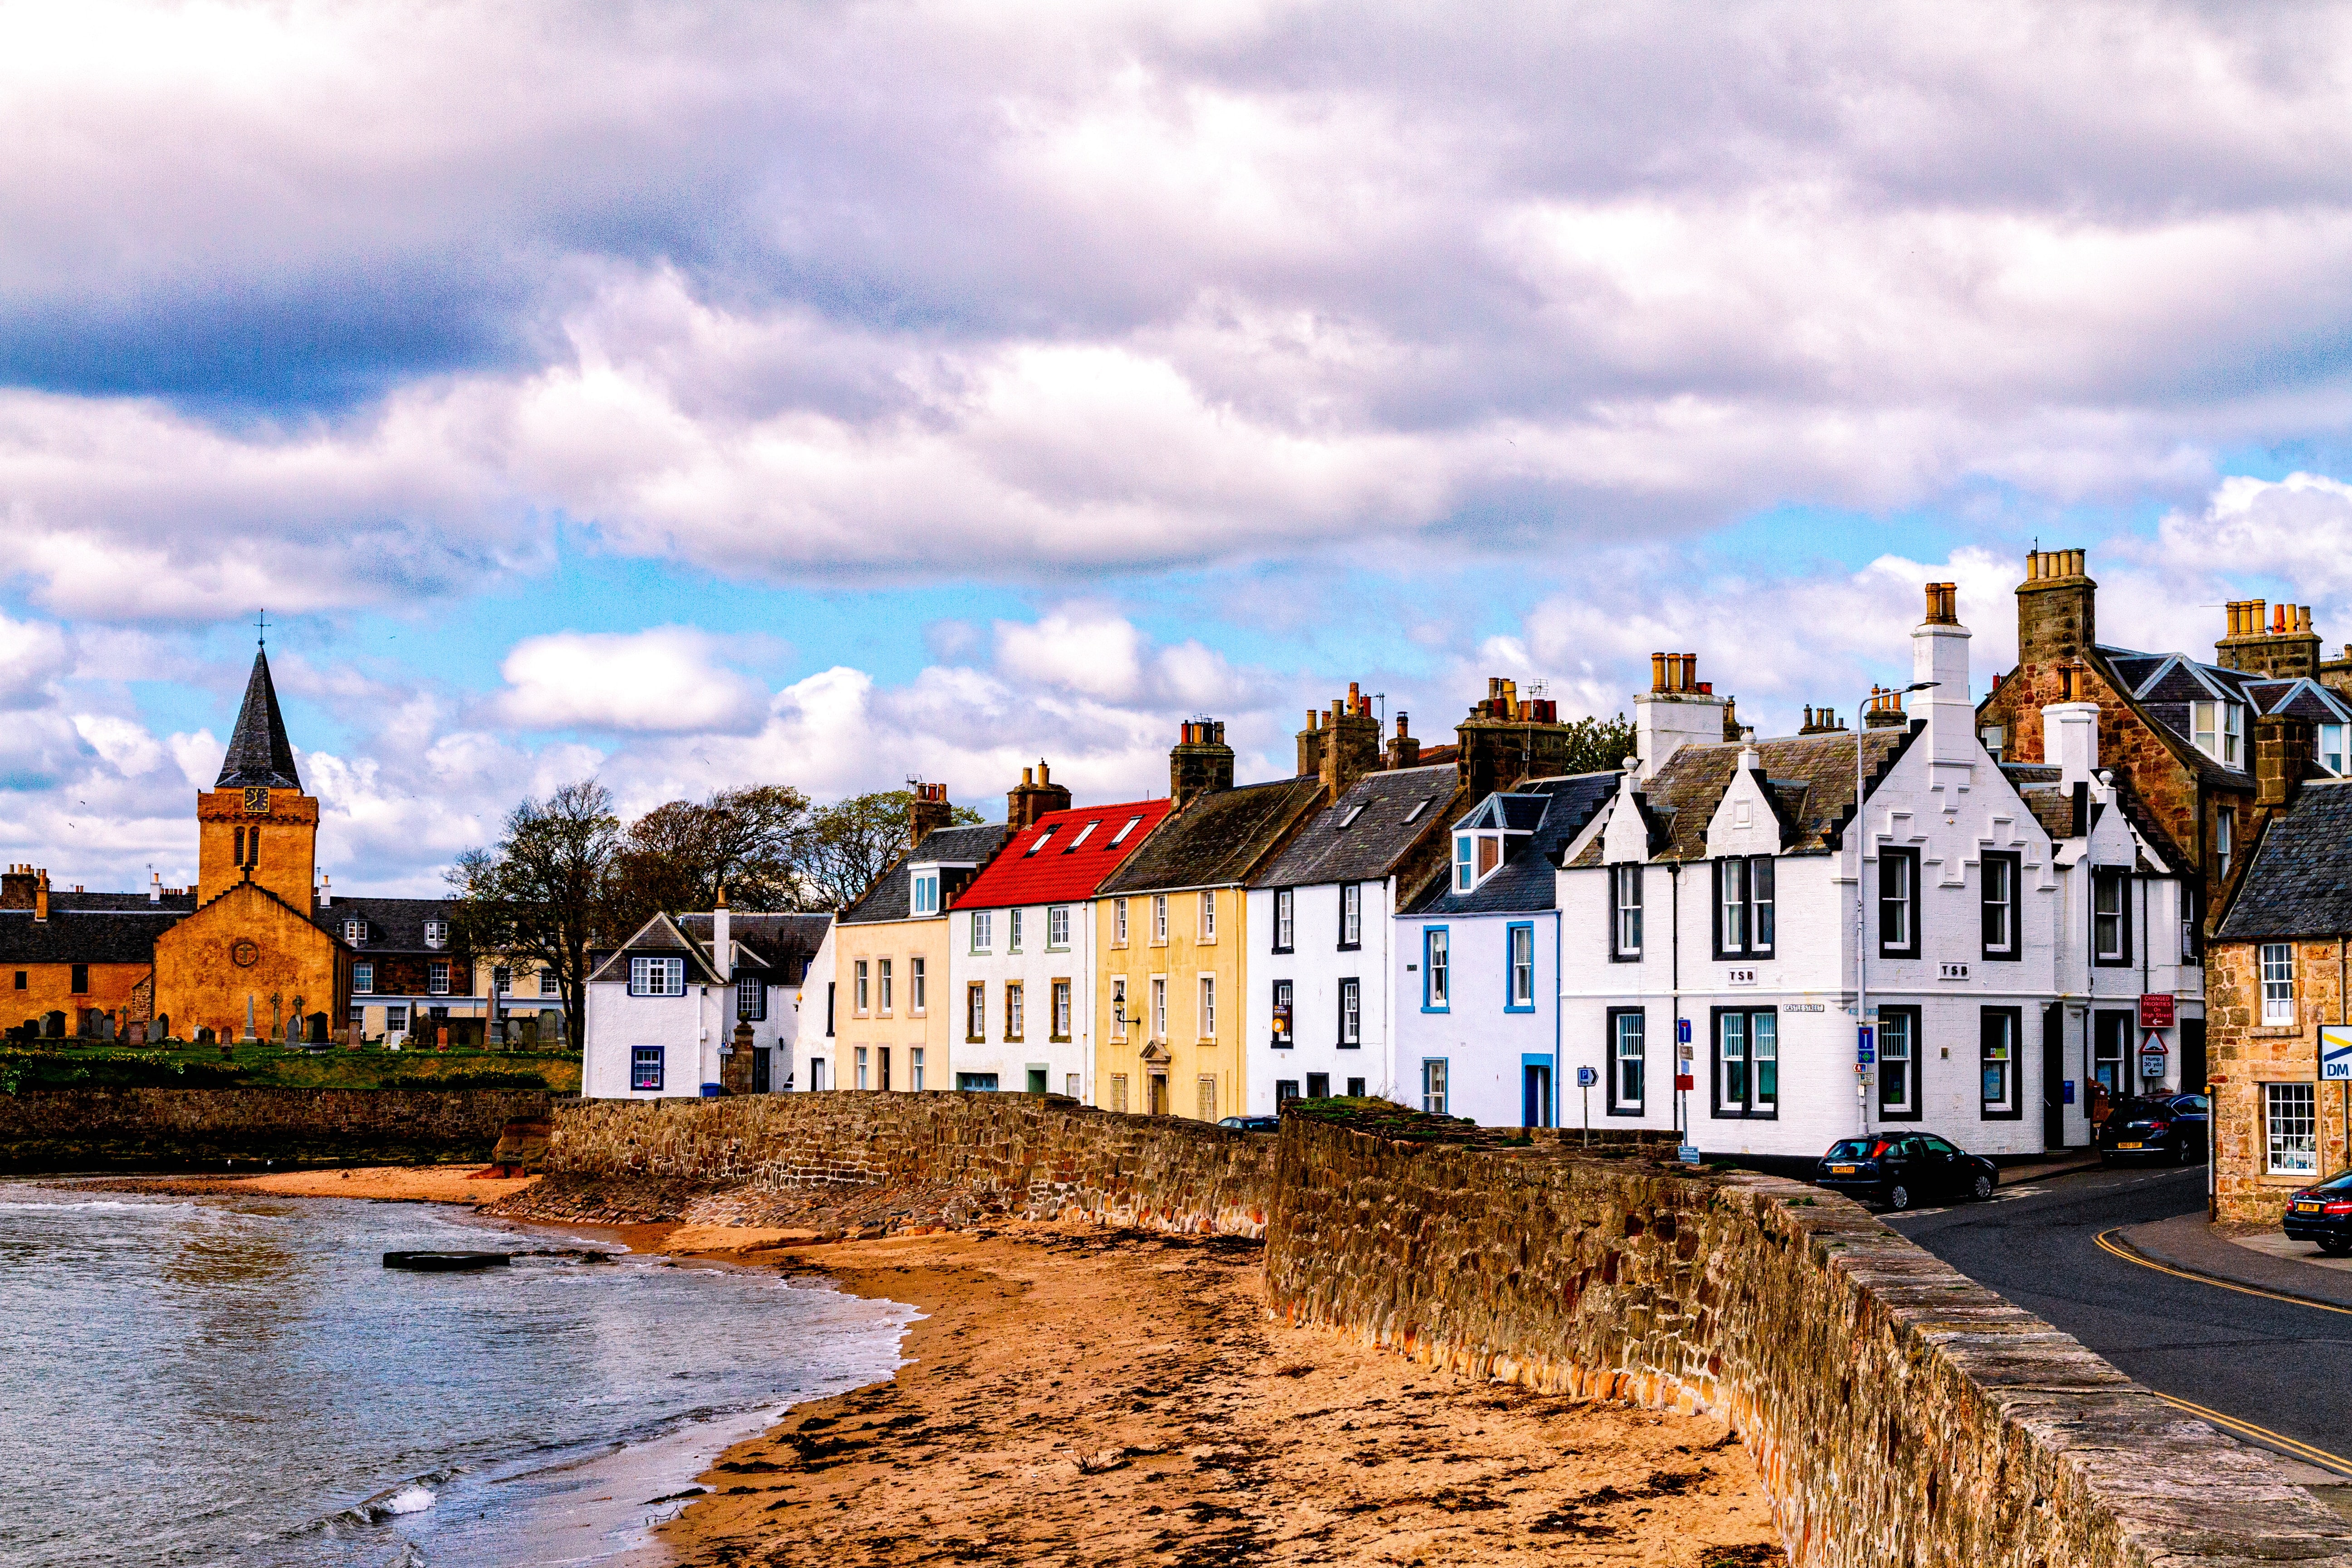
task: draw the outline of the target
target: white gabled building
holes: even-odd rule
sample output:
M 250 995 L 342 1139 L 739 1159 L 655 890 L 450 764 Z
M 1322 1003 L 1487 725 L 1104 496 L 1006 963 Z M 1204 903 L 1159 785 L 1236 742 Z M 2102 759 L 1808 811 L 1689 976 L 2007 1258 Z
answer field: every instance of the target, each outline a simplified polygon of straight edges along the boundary
M 582 1092 L 587 1098 L 695 1097 L 725 1086 L 735 1092 L 780 1092 L 789 1089 L 804 1056 L 802 1035 L 822 1029 L 823 995 L 813 998 L 817 1013 L 803 1016 L 811 962 L 824 945 L 831 916 L 778 914 L 732 915 L 723 905 L 708 914 L 655 915 L 591 973 L 587 985 Z M 739 1024 L 750 1028 L 749 1056 L 736 1059 Z
M 1246 895 L 1250 955 L 1245 1016 L 1247 1114 L 1271 1115 L 1288 1099 L 1399 1092 L 1391 1065 L 1394 913 L 1445 876 L 1445 830 L 1464 794 L 1454 763 L 1369 773 L 1348 786 L 1255 875 Z
M 1907 715 L 1889 698 L 1862 733 L 1824 727 L 1766 742 L 1721 741 L 1724 702 L 1696 682 L 1686 656 L 1658 656 L 1652 691 L 1636 701 L 1636 763 L 1560 858 L 1561 976 L 1559 995 L 1562 1073 L 1596 1068 L 1595 1125 L 1675 1129 L 1708 1153 L 1814 1157 L 1837 1138 L 1895 1124 L 1937 1132 L 1976 1153 L 2013 1156 L 2086 1140 L 2084 1032 L 2127 971 L 2131 988 L 2199 989 L 2180 961 L 2178 867 L 2123 790 L 2093 773 L 2078 736 L 2072 768 L 2004 769 L 1982 746 L 1969 694 L 1969 633 L 1958 624 L 1951 585 L 1930 584 L 1927 620 L 1913 633 L 1915 680 L 1933 683 Z M 1858 1062 L 1856 985 L 1875 1034 L 1875 1062 Z M 1689 1032 L 1691 1089 L 1676 1094 L 1677 1032 Z M 2163 934 L 2155 951 L 2122 930 L 2132 921 Z M 2074 719 L 2053 708 L 2045 721 L 2074 737 Z

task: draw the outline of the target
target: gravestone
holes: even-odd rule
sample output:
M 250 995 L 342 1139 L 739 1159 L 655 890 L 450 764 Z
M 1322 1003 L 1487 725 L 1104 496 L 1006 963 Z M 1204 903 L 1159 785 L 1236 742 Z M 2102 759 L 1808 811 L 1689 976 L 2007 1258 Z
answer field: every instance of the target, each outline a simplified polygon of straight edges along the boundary
M 44 1016 L 42 1034 L 46 1039 L 63 1039 L 66 1035 L 65 1026 L 66 1018 L 62 1010 L 53 1010 Z
M 307 1020 L 308 1026 L 307 1039 L 310 1044 L 325 1045 L 329 1040 L 329 1021 L 327 1014 L 322 1011 L 310 1014 Z

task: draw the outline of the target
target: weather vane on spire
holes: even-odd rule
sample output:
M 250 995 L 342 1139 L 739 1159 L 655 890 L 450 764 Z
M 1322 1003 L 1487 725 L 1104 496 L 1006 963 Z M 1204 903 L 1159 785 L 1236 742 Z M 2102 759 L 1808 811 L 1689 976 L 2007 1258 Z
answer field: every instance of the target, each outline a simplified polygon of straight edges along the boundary
M 257 647 L 266 647 L 266 607 L 257 614 Z

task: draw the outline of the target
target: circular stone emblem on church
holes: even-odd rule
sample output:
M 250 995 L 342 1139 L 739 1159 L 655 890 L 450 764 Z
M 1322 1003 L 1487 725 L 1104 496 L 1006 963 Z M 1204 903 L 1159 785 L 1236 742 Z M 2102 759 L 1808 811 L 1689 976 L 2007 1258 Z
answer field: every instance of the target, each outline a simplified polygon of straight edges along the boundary
M 250 940 L 239 940 L 233 944 L 231 953 L 232 960 L 238 967 L 248 967 L 257 963 L 259 955 L 257 944 Z

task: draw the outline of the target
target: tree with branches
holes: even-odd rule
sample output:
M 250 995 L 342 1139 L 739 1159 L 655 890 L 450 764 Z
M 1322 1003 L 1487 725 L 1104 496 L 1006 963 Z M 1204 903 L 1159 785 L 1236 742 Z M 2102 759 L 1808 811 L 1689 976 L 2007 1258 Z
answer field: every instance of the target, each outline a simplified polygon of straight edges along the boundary
M 593 777 L 562 785 L 541 801 L 527 797 L 508 815 L 498 844 L 464 852 L 445 876 L 457 896 L 452 934 L 457 949 L 554 974 L 562 994 L 568 1040 L 575 1049 L 583 1043 L 589 949 L 606 938 L 614 858 L 622 837 L 610 791 Z
M 795 787 L 771 784 L 719 791 L 703 802 L 674 801 L 652 809 L 629 826 L 616 848 L 612 868 L 610 922 L 617 939 L 624 939 L 656 912 L 712 909 L 722 887 L 730 908 L 749 911 L 790 911 L 810 907 L 811 890 L 802 864 L 811 817 L 809 799 Z
M 824 910 L 837 909 L 855 901 L 906 849 L 912 794 L 905 790 L 866 793 L 812 811 L 804 833 L 801 868 L 808 890 L 809 908 Z M 984 820 L 979 813 L 967 807 L 953 808 L 953 825 L 973 825 Z

